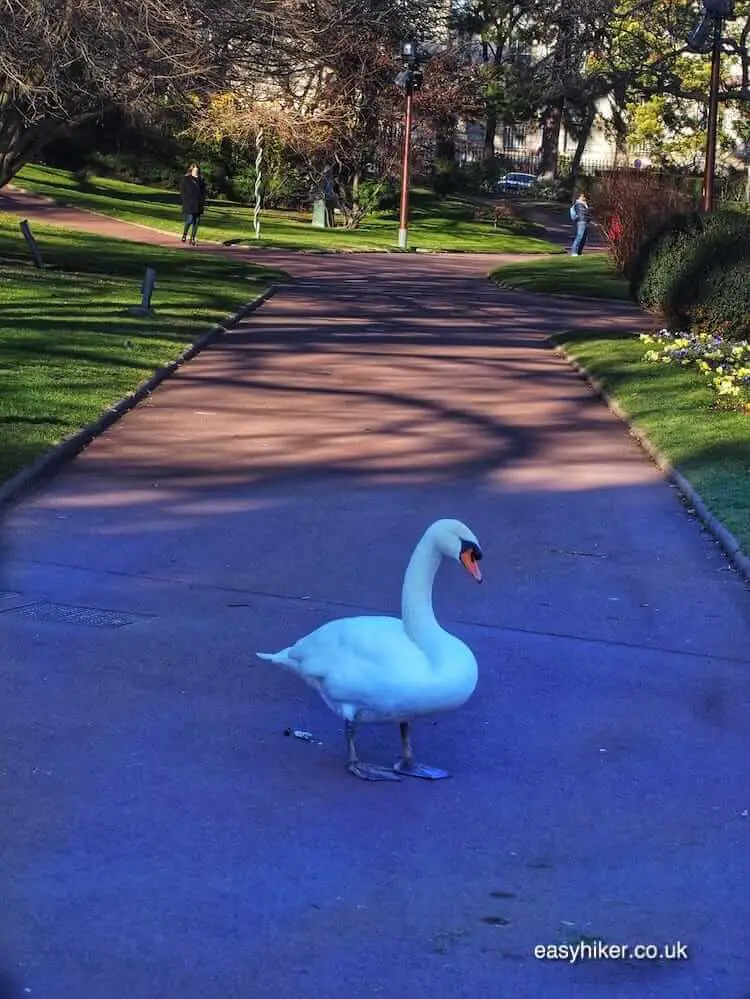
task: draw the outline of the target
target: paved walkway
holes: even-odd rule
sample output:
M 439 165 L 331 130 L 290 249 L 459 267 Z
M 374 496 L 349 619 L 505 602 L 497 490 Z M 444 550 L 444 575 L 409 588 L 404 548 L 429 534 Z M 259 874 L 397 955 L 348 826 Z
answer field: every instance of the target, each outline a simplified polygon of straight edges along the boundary
M 546 230 L 545 237 L 552 242 L 569 248 L 573 240 L 575 227 L 571 222 L 569 216 L 569 206 L 542 202 L 524 203 L 523 214 L 532 221 L 544 226 Z M 593 223 L 589 226 L 585 252 L 592 250 L 603 250 L 607 248 L 607 240 L 598 224 Z
M 563 327 L 625 329 L 638 323 L 637 313 L 504 292 L 484 280 L 490 257 L 385 255 L 305 256 L 269 252 L 255 256 L 286 268 L 296 278 L 234 331 L 188 365 L 12 515 L 10 588 L 0 599 L 0 653 L 5 730 L 0 949 L 6 996 L 54 999 L 245 999 L 270 995 L 356 999 L 377 995 L 471 999 L 501 995 L 545 999 L 744 999 L 750 973 L 747 951 L 750 787 L 747 776 L 750 622 L 746 589 L 622 426 L 545 343 L 546 332 Z M 397 612 L 401 575 L 415 539 L 432 519 L 448 515 L 466 519 L 485 546 L 486 583 L 480 588 L 446 565 L 436 585 L 437 615 L 474 647 L 482 669 L 477 693 L 462 711 L 414 726 L 420 756 L 455 772 L 452 782 L 366 785 L 344 774 L 339 723 L 306 687 L 252 658 L 256 649 L 275 649 L 331 617 L 362 611 Z M 583 938 L 619 943 L 687 944 L 689 961 L 590 961 L 575 965 L 535 960 L 533 947 Z M 376 762 L 394 756 L 396 732 L 370 729 L 361 744 Z M 289 726 L 310 729 L 321 746 L 283 737 Z

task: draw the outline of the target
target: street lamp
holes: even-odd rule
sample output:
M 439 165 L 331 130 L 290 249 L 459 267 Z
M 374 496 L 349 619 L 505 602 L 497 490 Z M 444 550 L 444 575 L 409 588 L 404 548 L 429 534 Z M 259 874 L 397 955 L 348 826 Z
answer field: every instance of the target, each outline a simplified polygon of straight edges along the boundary
M 399 247 L 403 250 L 407 250 L 408 234 L 409 185 L 411 143 L 413 93 L 421 88 L 422 80 L 422 72 L 419 68 L 419 58 L 416 41 L 407 41 L 402 48 L 404 67 L 395 80 L 397 86 L 404 90 L 406 97 L 402 173 L 399 233 Z
M 723 20 L 734 18 L 734 0 L 703 0 L 704 14 L 703 19 L 693 30 L 687 40 L 688 47 L 697 52 L 707 52 L 706 44 L 713 29 L 711 48 L 712 56 L 704 171 L 702 199 L 702 210 L 708 213 L 715 210 L 715 169 L 718 132 L 718 98 L 720 83 L 720 68 Z

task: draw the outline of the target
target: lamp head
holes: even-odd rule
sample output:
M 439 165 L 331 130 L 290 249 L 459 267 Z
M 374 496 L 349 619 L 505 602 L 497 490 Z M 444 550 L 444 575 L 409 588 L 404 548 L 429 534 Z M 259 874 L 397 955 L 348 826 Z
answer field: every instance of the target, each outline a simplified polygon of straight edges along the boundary
M 417 60 L 417 43 L 413 40 L 409 40 L 404 43 L 402 47 L 402 54 L 406 63 L 410 65 L 414 64 Z

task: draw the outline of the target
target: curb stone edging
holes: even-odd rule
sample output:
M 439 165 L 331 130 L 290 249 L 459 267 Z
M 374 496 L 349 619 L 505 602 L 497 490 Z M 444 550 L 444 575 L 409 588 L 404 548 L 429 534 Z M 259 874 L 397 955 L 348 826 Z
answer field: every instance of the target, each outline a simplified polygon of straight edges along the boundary
M 47 478 L 57 473 L 61 467 L 76 456 L 97 437 L 150 395 L 159 384 L 202 351 L 213 341 L 237 325 L 240 321 L 267 301 L 279 288 L 273 284 L 254 299 L 242 306 L 221 323 L 216 324 L 168 363 L 160 367 L 134 390 L 107 409 L 96 419 L 49 449 L 29 465 L 22 469 L 0 486 L 0 514 Z
M 542 296 L 551 299 L 560 299 L 570 302 L 581 301 L 605 306 L 610 304 L 619 308 L 630 308 L 643 314 L 645 319 L 649 314 L 633 301 L 573 295 L 562 293 L 549 293 L 527 288 L 523 288 L 508 284 L 503 281 L 494 278 L 489 275 L 493 283 L 505 290 L 522 294 Z
M 651 441 L 645 432 L 635 426 L 629 415 L 607 391 L 599 380 L 594 376 L 560 345 L 550 340 L 557 355 L 564 359 L 589 385 L 593 390 L 607 405 L 611 412 L 627 426 L 630 434 L 664 474 L 666 478 L 675 485 L 691 509 L 719 544 L 732 565 L 743 577 L 746 582 L 750 583 L 750 558 L 743 550 L 738 540 L 709 510 L 700 495 L 690 483 L 672 464 Z

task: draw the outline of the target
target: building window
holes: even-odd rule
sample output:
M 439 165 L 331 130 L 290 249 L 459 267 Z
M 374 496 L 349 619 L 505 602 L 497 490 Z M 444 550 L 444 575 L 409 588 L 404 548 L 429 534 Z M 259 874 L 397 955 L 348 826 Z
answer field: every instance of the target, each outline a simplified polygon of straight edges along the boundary
M 503 127 L 503 150 L 517 150 L 525 148 L 527 139 L 527 131 L 525 126 L 507 125 Z

